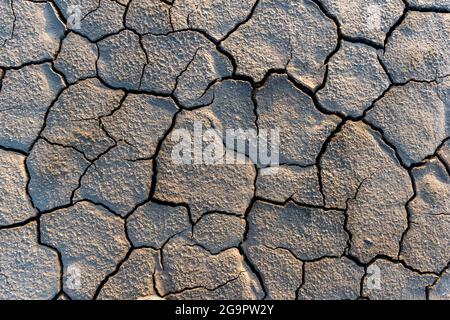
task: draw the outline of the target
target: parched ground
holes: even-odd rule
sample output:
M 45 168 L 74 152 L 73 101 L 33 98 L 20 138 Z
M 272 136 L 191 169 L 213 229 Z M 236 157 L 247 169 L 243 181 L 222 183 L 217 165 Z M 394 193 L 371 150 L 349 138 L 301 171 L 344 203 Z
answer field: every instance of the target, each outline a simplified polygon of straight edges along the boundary
M 219 0 L 58 0 L 50 1 L 0 0 L 0 299 L 450 299 L 450 0 Z M 276 174 L 264 174 L 267 169 L 250 163 L 234 165 L 176 164 L 171 157 L 175 129 L 192 130 L 195 121 L 207 128 L 234 129 L 280 129 L 280 168 Z

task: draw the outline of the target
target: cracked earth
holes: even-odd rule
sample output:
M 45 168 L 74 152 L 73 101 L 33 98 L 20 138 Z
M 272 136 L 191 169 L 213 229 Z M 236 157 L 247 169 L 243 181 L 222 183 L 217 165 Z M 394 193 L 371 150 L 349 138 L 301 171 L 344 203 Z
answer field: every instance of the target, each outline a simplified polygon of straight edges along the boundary
M 60 0 L 48 1 L 0 0 L 0 299 L 450 299 L 450 2 L 446 0 L 294 0 L 286 1 L 264 0 Z M 266 176 L 258 165 L 176 165 L 171 158 L 173 131 L 182 128 L 190 130 L 196 120 L 208 128 L 280 128 L 280 167 L 277 174 Z M 81 28 L 72 28 L 69 8 L 77 4 L 81 10 Z M 379 288 L 370 286 L 375 265 L 379 271 Z M 368 23 L 374 11 L 378 13 L 378 23 Z

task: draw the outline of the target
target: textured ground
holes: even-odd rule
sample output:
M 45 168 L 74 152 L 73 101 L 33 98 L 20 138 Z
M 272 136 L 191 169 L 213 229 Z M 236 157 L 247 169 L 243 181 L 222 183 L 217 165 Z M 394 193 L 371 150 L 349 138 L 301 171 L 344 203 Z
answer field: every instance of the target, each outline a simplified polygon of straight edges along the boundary
M 46 1 L 0 0 L 0 299 L 241 299 L 450 299 L 450 0 L 282 0 L 62 0 Z M 216 128 L 277 128 L 281 129 L 280 169 L 276 175 L 263 175 L 254 165 L 175 165 L 171 159 L 170 133 L 179 128 L 191 128 L 194 120 Z M 80 4 L 82 26 L 73 30 L 69 7 Z M 379 287 L 372 287 L 373 270 L 379 270 Z

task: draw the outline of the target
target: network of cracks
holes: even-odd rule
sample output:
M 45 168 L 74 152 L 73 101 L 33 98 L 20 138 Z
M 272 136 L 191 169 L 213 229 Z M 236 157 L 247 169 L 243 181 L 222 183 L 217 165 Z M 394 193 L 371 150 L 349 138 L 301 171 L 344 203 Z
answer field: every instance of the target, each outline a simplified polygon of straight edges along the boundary
M 450 4 L 444 0 L 341 1 L 337 0 L 239 0 L 223 1 L 201 0 L 58 0 L 52 1 L 0 0 L 0 299 L 450 299 Z M 262 174 L 268 169 L 249 163 L 237 165 L 175 164 L 170 155 L 175 143 L 171 135 L 178 129 L 192 131 L 195 123 L 201 123 L 204 129 L 280 129 L 280 165 L 275 175 Z M 224 142 L 227 155 L 238 151 Z

